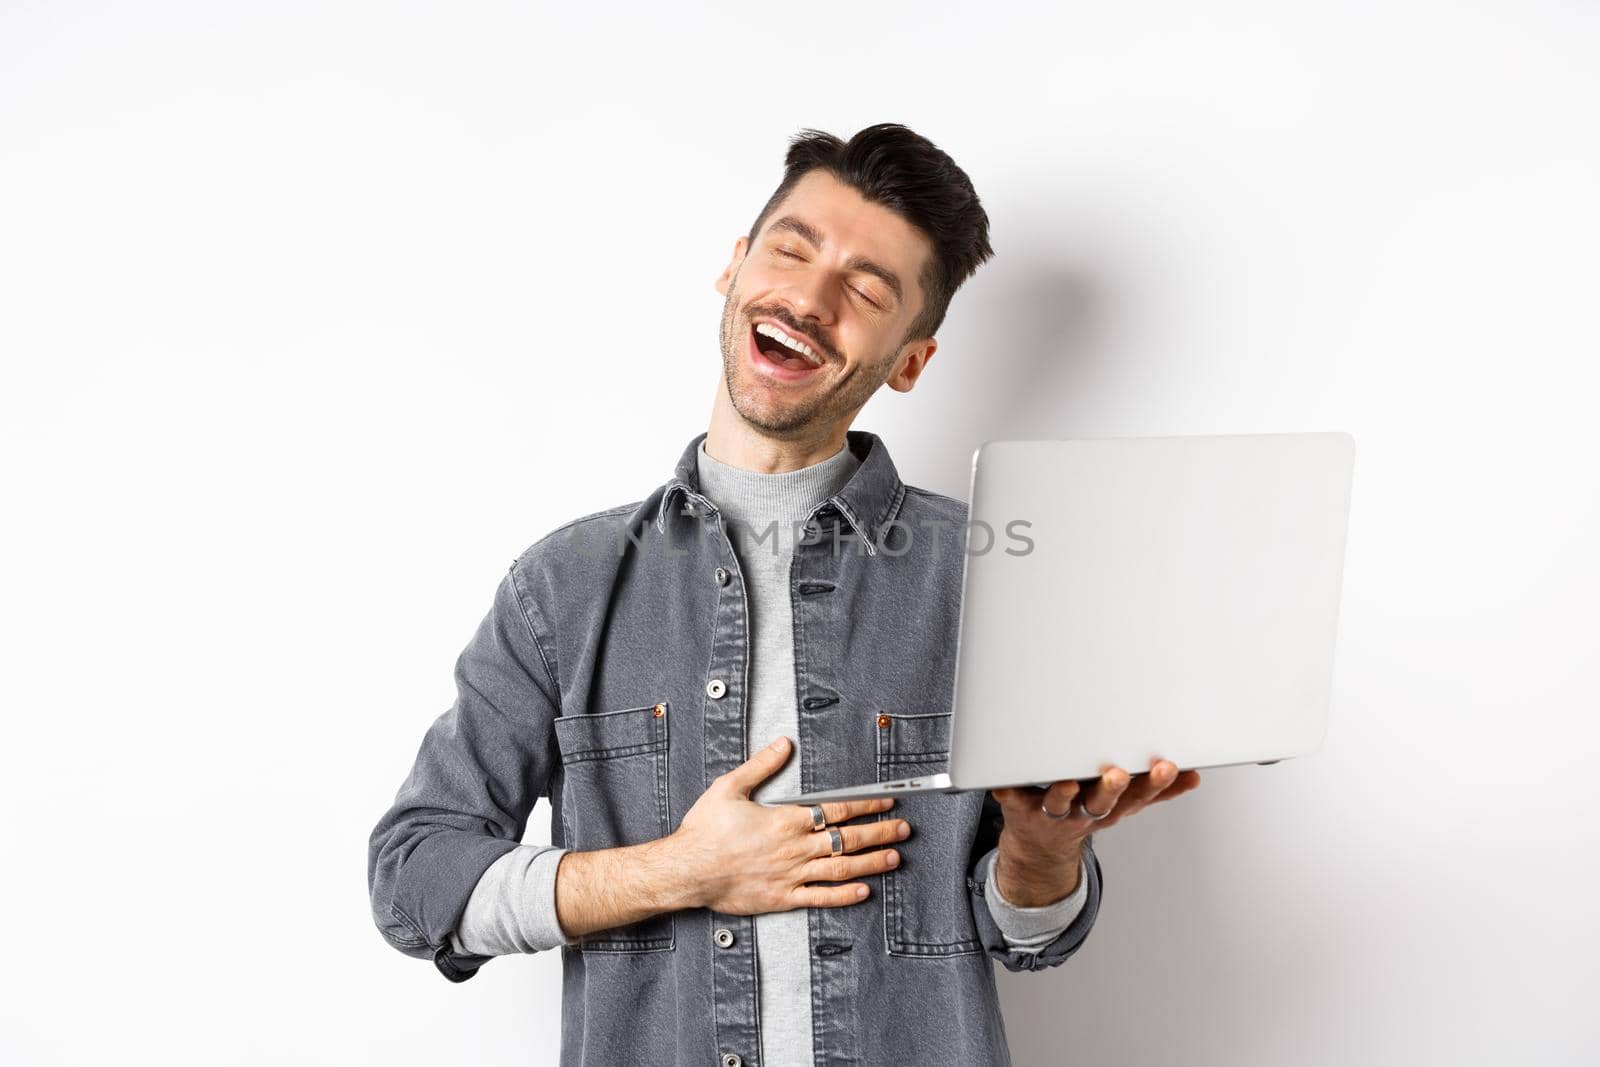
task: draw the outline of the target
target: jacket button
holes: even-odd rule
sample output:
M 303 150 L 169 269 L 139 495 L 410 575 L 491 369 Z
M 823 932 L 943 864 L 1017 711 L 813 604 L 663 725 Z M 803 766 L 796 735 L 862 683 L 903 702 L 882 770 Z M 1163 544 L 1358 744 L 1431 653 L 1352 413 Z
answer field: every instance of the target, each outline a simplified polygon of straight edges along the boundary
M 735 938 L 733 933 L 730 929 L 724 928 L 718 928 L 714 934 L 714 940 L 717 945 L 722 948 L 729 948 L 734 944 Z
M 730 1052 L 722 1054 L 721 1061 L 722 1067 L 742 1067 L 742 1058 L 738 1055 Z
M 706 684 L 706 691 L 707 695 L 714 699 L 719 699 L 725 695 L 726 691 L 726 684 L 720 679 L 713 679 Z
M 809 544 L 814 543 L 820 539 L 822 531 L 821 525 L 814 521 L 808 521 L 803 528 L 803 543 Z
M 714 572 L 714 580 L 719 585 L 727 585 L 730 575 L 726 568 L 718 566 Z

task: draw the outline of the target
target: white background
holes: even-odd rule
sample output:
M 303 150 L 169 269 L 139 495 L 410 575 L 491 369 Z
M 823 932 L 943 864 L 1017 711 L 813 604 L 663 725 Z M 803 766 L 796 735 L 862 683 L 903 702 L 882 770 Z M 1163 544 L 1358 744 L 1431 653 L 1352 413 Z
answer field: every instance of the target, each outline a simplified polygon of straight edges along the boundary
M 716 274 L 778 180 L 788 136 L 899 120 L 933 139 L 970 173 L 991 216 L 996 256 L 956 298 L 928 373 L 910 396 L 883 391 L 855 424 L 882 434 L 907 481 L 963 496 L 970 451 L 984 437 L 1348 430 L 1358 445 L 1331 731 L 1319 755 L 1274 767 L 1213 770 L 1197 793 L 1098 837 L 1107 891 L 1097 927 L 1076 957 L 1050 973 L 999 976 L 1018 1063 L 1215 1065 L 1580 1062 L 1595 1054 L 1597 689 L 1596 249 L 1600 247 L 1600 8 L 1591 3 L 1070 4 L 1010 14 L 993 5 L 602 6 L 388 3 L 99 5 L 0 4 L 0 453 L 3 457 L 4 967 L 0 972 L 0 1059 L 9 1064 L 323 1064 L 554 1063 L 560 966 L 556 955 L 497 959 L 461 986 L 383 943 L 367 910 L 366 839 L 452 692 L 451 668 L 514 554 L 565 519 L 649 494 L 706 419 L 718 376 Z

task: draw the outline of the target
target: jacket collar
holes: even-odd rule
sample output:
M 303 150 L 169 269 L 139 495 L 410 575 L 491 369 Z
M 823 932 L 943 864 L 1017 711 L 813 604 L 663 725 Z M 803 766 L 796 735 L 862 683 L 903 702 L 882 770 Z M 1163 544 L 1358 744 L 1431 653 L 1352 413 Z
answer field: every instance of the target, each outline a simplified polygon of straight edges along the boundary
M 842 488 L 819 505 L 813 515 L 831 507 L 837 510 L 851 528 L 863 541 L 868 554 L 875 554 L 887 533 L 883 527 L 894 518 L 903 499 L 905 488 L 881 438 L 867 430 L 847 430 L 846 444 L 862 462 Z M 657 531 L 663 531 L 666 513 L 677 495 L 686 493 L 712 512 L 716 507 L 701 494 L 698 482 L 697 452 L 708 434 L 702 431 L 687 444 L 677 463 L 673 475 L 664 488 L 655 521 Z

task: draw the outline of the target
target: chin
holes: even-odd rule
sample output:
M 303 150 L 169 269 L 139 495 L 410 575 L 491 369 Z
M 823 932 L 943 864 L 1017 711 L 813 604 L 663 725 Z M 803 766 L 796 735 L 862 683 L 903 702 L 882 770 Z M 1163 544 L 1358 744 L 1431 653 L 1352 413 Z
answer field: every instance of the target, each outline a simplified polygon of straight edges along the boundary
M 797 411 L 786 406 L 761 403 L 747 392 L 731 394 L 734 410 L 744 422 L 763 432 L 777 436 L 788 435 L 807 426 L 812 420 L 810 413 Z

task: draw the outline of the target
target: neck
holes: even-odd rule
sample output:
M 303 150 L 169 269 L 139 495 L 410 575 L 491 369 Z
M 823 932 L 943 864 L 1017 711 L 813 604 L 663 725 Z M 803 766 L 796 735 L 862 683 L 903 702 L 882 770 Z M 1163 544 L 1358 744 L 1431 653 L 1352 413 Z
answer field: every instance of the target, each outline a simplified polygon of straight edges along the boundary
M 814 428 L 805 427 L 783 436 L 775 436 L 752 425 L 739 415 L 728 396 L 726 381 L 719 378 L 718 390 L 704 446 L 707 454 L 717 461 L 746 470 L 762 473 L 785 473 L 813 465 L 838 453 L 845 446 L 848 422 Z

